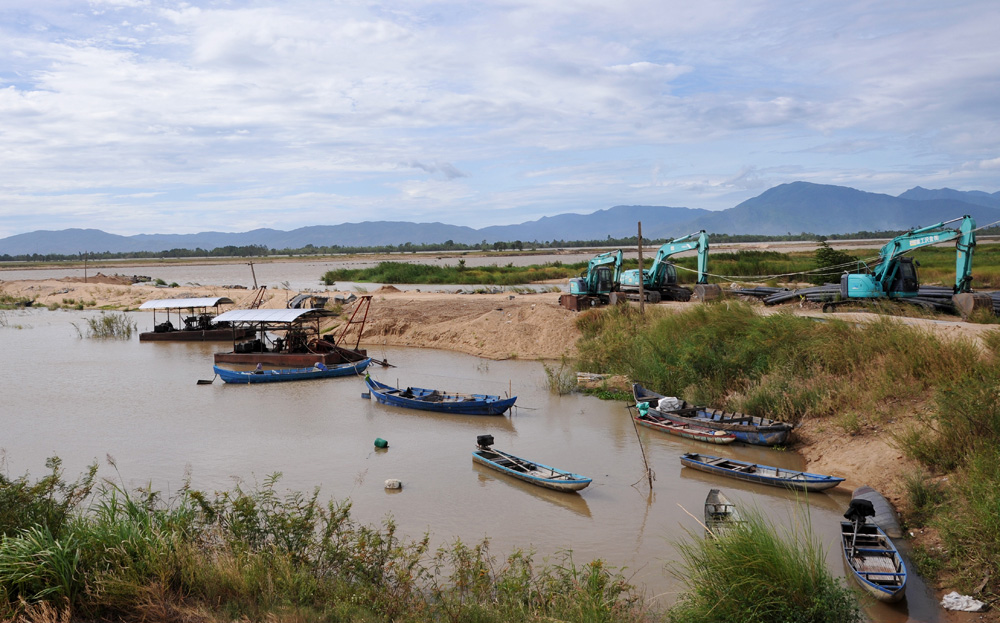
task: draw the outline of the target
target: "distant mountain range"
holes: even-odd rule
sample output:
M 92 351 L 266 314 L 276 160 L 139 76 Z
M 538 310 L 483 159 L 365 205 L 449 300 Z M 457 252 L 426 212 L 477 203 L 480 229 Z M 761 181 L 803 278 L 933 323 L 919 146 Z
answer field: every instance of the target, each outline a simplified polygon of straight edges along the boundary
M 780 235 L 805 232 L 824 235 L 865 231 L 905 230 L 971 214 L 980 226 L 1000 221 L 1000 192 L 960 191 L 946 188 L 934 190 L 915 187 L 895 197 L 838 186 L 796 182 L 777 186 L 730 209 L 720 211 L 662 206 L 617 206 L 589 214 L 564 214 L 513 225 L 474 228 L 442 224 L 380 221 L 304 227 L 290 231 L 259 229 L 243 233 L 205 232 L 194 234 L 148 234 L 120 236 L 93 229 L 41 230 L 0 239 L 0 254 L 73 254 L 85 252 L 161 251 L 179 248 L 208 250 L 226 246 L 262 245 L 272 249 L 301 248 L 311 244 L 315 246 L 366 246 L 443 243 L 449 240 L 466 244 L 502 241 L 546 242 L 633 237 L 637 222 L 642 222 L 644 239 L 672 238 L 704 229 L 710 233 Z

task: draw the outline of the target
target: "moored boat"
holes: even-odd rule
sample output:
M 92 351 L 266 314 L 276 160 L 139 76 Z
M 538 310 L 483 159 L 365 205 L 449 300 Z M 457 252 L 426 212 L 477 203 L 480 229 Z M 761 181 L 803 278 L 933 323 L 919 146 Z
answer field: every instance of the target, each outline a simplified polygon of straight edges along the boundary
M 242 327 L 231 326 L 228 322 L 216 321 L 221 305 L 233 305 L 233 300 L 226 297 L 204 297 L 198 298 L 160 299 L 147 301 L 140 305 L 139 310 L 153 310 L 153 331 L 139 333 L 139 342 L 162 341 L 220 341 L 242 339 L 250 335 L 250 331 Z M 166 319 L 162 322 L 157 322 L 156 314 L 158 310 L 165 311 Z M 171 312 L 177 313 L 177 326 L 171 320 Z M 210 312 L 208 308 L 215 308 L 215 312 Z
M 686 423 L 676 423 L 661 415 L 657 412 L 648 408 L 648 403 L 641 402 L 636 405 L 637 415 L 633 416 L 634 421 L 638 424 L 657 431 L 703 442 L 717 444 L 727 444 L 736 441 L 736 436 L 725 431 L 711 429 L 704 427 Z
M 720 489 L 711 489 L 706 498 L 704 509 L 705 526 L 710 536 L 719 537 L 742 521 L 739 511 Z
M 591 483 L 592 479 L 570 472 L 521 458 L 491 447 L 494 441 L 492 435 L 479 435 L 477 439 L 477 446 L 473 453 L 473 461 L 523 481 L 557 491 L 572 492 L 584 489 Z
M 685 423 L 727 432 L 735 435 L 737 441 L 755 445 L 773 446 L 786 444 L 793 427 L 791 424 L 758 416 L 751 416 L 739 413 L 692 405 L 679 398 L 665 396 L 647 389 L 638 383 L 633 383 L 633 394 L 637 403 L 646 401 L 650 406 L 650 411 L 660 415 L 675 423 Z
M 907 574 L 905 564 L 893 543 L 880 527 L 868 521 L 868 517 L 872 517 L 876 514 L 872 504 L 869 500 L 854 498 L 844 516 L 849 520 L 841 522 L 842 548 L 845 562 L 853 577 L 864 590 L 880 601 L 891 603 L 900 601 L 904 597 Z
M 365 381 L 373 398 L 379 403 L 405 408 L 465 415 L 501 415 L 513 406 L 517 397 L 504 398 L 496 395 L 460 393 L 414 387 L 398 388 L 377 381 L 366 374 Z
M 320 362 L 311 367 L 303 368 L 266 369 L 248 370 L 233 370 L 214 366 L 214 371 L 225 383 L 246 384 L 294 381 L 351 376 L 360 376 L 371 363 L 371 358 L 366 358 L 360 361 L 337 364 L 328 366 Z
M 845 479 L 843 478 L 799 471 L 694 453 L 686 453 L 680 457 L 682 465 L 705 472 L 729 477 L 744 481 L 812 492 L 821 491 L 835 487 Z

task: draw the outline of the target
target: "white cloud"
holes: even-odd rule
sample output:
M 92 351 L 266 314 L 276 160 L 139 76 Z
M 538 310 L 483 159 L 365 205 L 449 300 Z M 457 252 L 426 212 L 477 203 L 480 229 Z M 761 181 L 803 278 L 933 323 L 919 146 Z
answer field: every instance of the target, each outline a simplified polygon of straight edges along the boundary
M 414 0 L 388 5 L 301 0 L 265 5 L 153 0 L 93 0 L 86 11 L 73 2 L 10 0 L 0 13 L 0 188 L 8 198 L 0 207 L 0 236 L 43 227 L 97 226 L 118 233 L 237 228 L 243 223 L 288 229 L 377 209 L 380 218 L 407 220 L 414 213 L 431 220 L 479 226 L 632 203 L 727 208 L 774 184 L 803 179 L 895 193 L 933 178 L 989 189 L 997 166 L 1000 47 L 994 40 L 1000 17 L 985 0 L 950 5 L 924 0 L 872 10 L 866 1 L 830 4 L 753 0 L 744 3 L 565 0 L 466 3 Z

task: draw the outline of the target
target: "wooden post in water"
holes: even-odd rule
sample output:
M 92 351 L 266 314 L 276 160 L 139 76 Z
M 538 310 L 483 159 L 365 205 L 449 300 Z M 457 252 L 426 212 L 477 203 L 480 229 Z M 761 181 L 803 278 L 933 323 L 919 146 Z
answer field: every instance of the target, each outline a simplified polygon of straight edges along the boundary
M 642 245 L 641 220 L 638 224 L 638 236 L 637 240 L 638 244 L 638 272 L 639 294 L 639 301 L 640 313 L 644 315 L 644 304 L 645 296 L 644 292 L 643 265 Z
M 637 438 L 644 464 L 646 475 L 650 489 L 650 492 L 652 492 L 653 481 L 655 477 L 647 461 L 642 442 L 635 419 L 632 415 L 632 406 L 628 406 L 627 411 L 633 426 L 633 428 Z M 638 409 L 637 404 L 635 409 Z

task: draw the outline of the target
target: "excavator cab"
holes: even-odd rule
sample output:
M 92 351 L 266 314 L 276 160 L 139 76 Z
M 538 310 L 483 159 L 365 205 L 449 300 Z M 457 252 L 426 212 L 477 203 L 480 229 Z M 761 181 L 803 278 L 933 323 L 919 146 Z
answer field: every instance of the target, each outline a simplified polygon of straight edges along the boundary
M 613 288 L 614 283 L 613 276 L 613 272 L 610 266 L 600 266 L 595 269 L 594 280 L 594 291 L 598 294 L 605 294 L 610 292 Z
M 660 264 L 659 277 L 659 282 L 650 285 L 655 289 L 661 289 L 667 286 L 672 286 L 677 285 L 677 272 L 674 264 L 671 262 Z
M 919 282 L 916 269 L 918 265 L 911 257 L 903 257 L 898 259 L 898 264 L 895 276 L 889 288 L 890 296 L 915 296 L 919 290 Z

